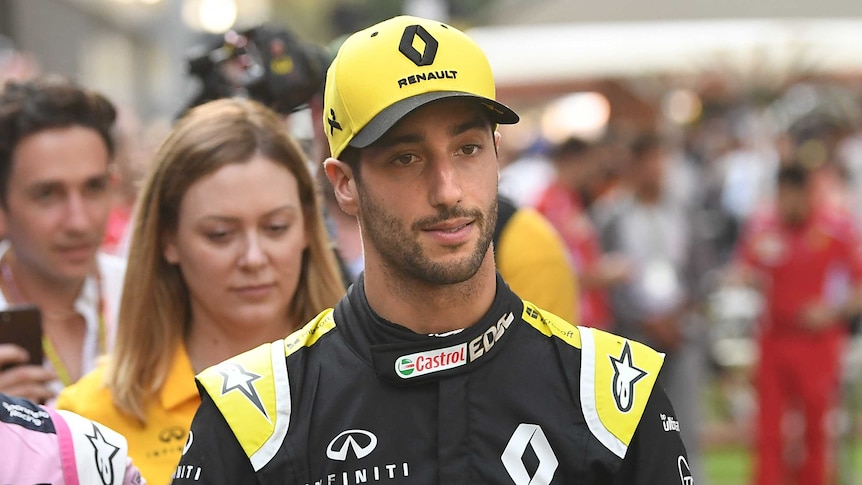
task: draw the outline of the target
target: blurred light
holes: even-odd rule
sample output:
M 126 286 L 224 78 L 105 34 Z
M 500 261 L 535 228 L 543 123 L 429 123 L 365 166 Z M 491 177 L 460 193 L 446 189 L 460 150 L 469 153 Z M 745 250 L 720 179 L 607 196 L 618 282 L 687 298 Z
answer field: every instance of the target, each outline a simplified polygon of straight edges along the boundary
M 443 22 L 449 22 L 449 9 L 448 2 L 441 0 L 405 0 L 403 4 L 403 14 L 437 20 Z
M 238 15 L 238 8 L 235 0 L 185 0 L 182 13 L 183 21 L 191 28 L 197 30 L 202 30 L 211 33 L 222 33 L 227 31 L 236 23 Z
M 610 115 L 610 103 L 604 95 L 596 92 L 581 92 L 565 96 L 551 103 L 544 112 L 541 123 L 544 136 L 553 143 L 559 143 L 570 137 L 574 136 L 590 140 L 597 139 L 604 134 Z
M 678 89 L 670 92 L 664 97 L 662 104 L 662 109 L 666 118 L 676 124 L 681 125 L 688 124 L 698 119 L 702 113 L 702 103 L 699 96 L 695 93 L 689 90 L 683 89 Z
M 502 136 L 502 140 L 501 145 L 504 150 L 510 153 L 519 153 L 527 149 L 536 142 L 539 135 L 539 129 L 537 115 L 533 112 L 519 110 L 520 122 L 510 125 L 499 125 L 498 130 Z

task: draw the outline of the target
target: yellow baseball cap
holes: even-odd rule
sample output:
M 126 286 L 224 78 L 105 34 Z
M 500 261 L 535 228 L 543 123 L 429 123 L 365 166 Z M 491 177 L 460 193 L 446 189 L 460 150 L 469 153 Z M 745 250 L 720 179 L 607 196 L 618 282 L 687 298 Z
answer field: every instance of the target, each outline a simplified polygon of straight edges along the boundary
M 501 124 L 515 124 L 520 119 L 513 110 L 495 100 L 495 84 L 489 63 L 484 53 L 475 42 L 458 29 L 440 22 L 411 16 L 399 16 L 382 22 L 351 35 L 342 45 L 328 70 L 324 95 L 324 127 L 333 157 L 338 157 L 347 146 L 363 148 L 372 144 L 410 112 L 432 101 L 453 97 L 467 97 L 477 99 L 488 111 L 491 121 Z

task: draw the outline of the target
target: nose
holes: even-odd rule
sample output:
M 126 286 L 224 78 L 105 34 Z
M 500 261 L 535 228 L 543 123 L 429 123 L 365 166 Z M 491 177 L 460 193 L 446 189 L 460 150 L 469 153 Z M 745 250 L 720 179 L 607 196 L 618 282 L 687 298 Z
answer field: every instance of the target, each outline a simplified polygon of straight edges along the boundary
M 87 202 L 82 194 L 74 192 L 68 195 L 66 215 L 64 219 L 65 226 L 69 229 L 76 232 L 84 232 L 88 230 L 92 220 Z
M 257 269 L 265 265 L 266 261 L 266 255 L 261 243 L 260 238 L 256 231 L 249 231 L 245 238 L 245 243 L 240 260 L 241 266 L 247 269 Z
M 448 157 L 440 157 L 434 162 L 430 164 L 429 185 L 429 201 L 433 207 L 453 207 L 463 200 L 463 190 L 461 176 L 457 168 L 456 162 Z

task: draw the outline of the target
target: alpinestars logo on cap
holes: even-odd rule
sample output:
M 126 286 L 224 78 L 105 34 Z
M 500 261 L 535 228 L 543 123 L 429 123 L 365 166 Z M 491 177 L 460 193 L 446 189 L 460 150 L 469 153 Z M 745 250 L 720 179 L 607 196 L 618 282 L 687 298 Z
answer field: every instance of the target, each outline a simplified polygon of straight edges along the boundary
M 418 66 L 423 66 L 432 65 L 435 59 L 438 46 L 438 41 L 426 30 L 420 25 L 409 25 L 404 31 L 399 46 L 399 51 Z M 414 41 L 417 36 L 423 41 L 425 45 L 424 52 L 419 52 L 414 45 Z
M 632 356 L 630 346 L 628 341 L 626 341 L 622 350 L 620 357 L 609 356 L 612 365 L 614 369 L 613 386 L 612 392 L 618 408 L 621 412 L 626 413 L 631 410 L 634 402 L 635 384 L 647 374 L 647 373 L 633 364 Z

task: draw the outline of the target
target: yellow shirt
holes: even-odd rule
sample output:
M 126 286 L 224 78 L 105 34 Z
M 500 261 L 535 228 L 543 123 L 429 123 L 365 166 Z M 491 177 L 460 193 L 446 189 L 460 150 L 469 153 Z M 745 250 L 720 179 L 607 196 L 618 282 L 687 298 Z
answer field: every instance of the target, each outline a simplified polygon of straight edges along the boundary
M 578 325 L 577 279 L 564 244 L 556 229 L 538 212 L 529 208 L 520 208 L 514 213 L 505 226 L 500 236 L 499 247 L 495 248 L 495 257 L 498 270 L 512 290 L 520 297 L 560 317 L 573 325 Z
M 133 418 L 120 412 L 114 405 L 111 394 L 104 384 L 105 362 L 101 363 L 96 369 L 62 391 L 57 402 L 57 409 L 66 409 L 103 424 L 125 436 L 129 445 L 129 455 L 149 485 L 169 484 L 179 461 L 193 417 L 201 401 L 195 383 L 193 370 L 184 346 L 180 346 L 173 357 L 170 372 L 157 400 L 150 403 L 146 410 L 147 424 L 143 427 Z

